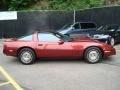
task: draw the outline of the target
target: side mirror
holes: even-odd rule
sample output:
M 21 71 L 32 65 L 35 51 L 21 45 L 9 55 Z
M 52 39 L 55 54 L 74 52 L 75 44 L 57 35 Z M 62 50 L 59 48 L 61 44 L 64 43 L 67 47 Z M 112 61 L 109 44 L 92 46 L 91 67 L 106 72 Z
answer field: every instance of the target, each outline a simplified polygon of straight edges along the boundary
M 57 43 L 62 44 L 65 42 L 62 40 L 61 40 Z

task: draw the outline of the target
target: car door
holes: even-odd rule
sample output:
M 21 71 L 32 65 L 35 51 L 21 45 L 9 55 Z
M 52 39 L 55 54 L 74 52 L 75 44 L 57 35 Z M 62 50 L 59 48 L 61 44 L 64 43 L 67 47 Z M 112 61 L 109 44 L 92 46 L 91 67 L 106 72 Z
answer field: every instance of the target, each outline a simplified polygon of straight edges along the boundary
M 71 30 L 67 33 L 72 37 L 76 36 L 80 34 L 80 23 L 76 23 L 72 26 L 72 30 Z
M 38 38 L 39 40 L 37 48 L 38 49 L 38 53 L 40 57 L 69 57 L 73 55 L 73 50 L 71 44 L 71 42 L 66 42 L 60 41 L 60 39 L 51 33 L 47 34 L 38 34 Z
M 72 30 L 71 35 L 72 36 L 86 35 L 90 36 L 90 34 L 96 30 L 96 25 L 93 23 L 88 23 L 82 22 L 84 23 L 78 23 L 74 24 L 74 28 L 76 29 Z

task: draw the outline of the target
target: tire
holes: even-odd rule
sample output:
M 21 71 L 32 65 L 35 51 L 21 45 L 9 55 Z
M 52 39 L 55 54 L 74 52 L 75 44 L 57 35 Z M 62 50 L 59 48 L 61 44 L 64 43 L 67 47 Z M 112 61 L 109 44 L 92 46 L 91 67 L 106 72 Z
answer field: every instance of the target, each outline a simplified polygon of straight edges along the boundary
M 115 39 L 113 38 L 111 38 L 109 42 L 110 45 L 113 46 L 115 45 Z
M 100 62 L 102 59 L 102 55 L 103 57 L 102 52 L 99 48 L 95 47 L 91 47 L 87 49 L 86 48 L 84 55 L 85 62 L 86 60 L 87 62 L 92 64 Z
M 24 48 L 22 49 L 21 49 L 18 55 L 18 58 L 21 63 L 25 65 L 29 65 L 34 63 L 36 58 L 36 56 L 34 52 L 34 51 L 29 48 Z

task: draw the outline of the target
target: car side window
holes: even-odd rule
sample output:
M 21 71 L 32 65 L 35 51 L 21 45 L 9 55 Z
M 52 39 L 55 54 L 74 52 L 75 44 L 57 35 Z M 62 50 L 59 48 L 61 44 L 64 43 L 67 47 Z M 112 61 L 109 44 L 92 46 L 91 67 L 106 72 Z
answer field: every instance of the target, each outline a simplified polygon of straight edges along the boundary
M 81 29 L 85 29 L 96 28 L 96 25 L 93 23 L 81 23 Z
M 56 42 L 60 41 L 60 39 L 51 33 L 49 34 L 38 34 L 38 38 L 40 42 Z
M 33 35 L 27 35 L 29 36 L 25 36 L 18 39 L 19 40 L 31 41 L 32 41 L 33 37 Z
M 119 27 L 115 25 L 111 26 L 108 26 L 107 30 L 112 31 L 116 31 Z

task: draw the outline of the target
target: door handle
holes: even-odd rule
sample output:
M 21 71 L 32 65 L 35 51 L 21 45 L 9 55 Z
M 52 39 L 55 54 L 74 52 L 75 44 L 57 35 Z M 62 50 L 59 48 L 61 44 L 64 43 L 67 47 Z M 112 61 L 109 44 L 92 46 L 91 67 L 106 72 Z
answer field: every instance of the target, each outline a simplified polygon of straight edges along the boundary
M 38 44 L 38 46 L 42 46 L 44 44 Z

